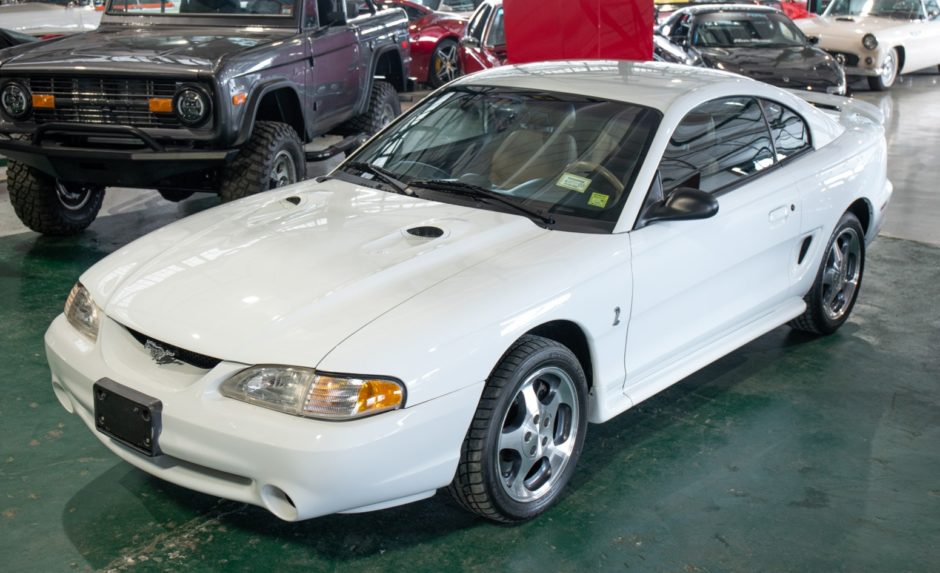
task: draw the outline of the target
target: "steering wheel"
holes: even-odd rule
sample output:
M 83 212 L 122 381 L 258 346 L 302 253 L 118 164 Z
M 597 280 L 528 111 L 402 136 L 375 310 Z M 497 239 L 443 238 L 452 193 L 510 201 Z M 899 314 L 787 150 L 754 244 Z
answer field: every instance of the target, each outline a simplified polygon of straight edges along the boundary
M 450 178 L 451 174 L 443 169 L 430 164 L 418 161 L 405 160 L 397 162 L 391 167 L 395 172 L 406 175 L 414 179 L 443 179 Z M 416 171 L 421 176 L 415 176 L 412 170 Z
M 566 166 L 564 171 L 569 172 L 586 171 L 590 173 L 598 173 L 612 185 L 613 185 L 618 194 L 624 192 L 625 186 L 609 169 L 598 163 L 580 160 L 571 163 Z

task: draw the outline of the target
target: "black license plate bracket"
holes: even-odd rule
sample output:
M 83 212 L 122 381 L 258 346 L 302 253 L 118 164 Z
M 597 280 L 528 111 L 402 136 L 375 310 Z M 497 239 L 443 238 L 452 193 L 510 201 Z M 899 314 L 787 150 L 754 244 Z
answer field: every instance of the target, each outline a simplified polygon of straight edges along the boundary
M 127 387 L 107 378 L 102 378 L 93 385 L 94 412 L 96 429 L 129 447 L 145 455 L 152 457 L 160 454 L 158 440 L 162 425 L 162 402 L 157 399 Z

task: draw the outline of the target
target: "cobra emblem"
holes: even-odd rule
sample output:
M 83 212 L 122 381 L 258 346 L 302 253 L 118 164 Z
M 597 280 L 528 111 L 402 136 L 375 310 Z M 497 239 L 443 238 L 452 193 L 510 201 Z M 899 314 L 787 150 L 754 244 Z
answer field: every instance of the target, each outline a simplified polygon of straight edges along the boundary
M 147 340 L 145 344 L 145 349 L 149 352 L 152 359 L 159 365 L 173 364 L 174 363 L 180 364 L 183 363 L 176 359 L 176 351 L 164 347 L 151 340 Z

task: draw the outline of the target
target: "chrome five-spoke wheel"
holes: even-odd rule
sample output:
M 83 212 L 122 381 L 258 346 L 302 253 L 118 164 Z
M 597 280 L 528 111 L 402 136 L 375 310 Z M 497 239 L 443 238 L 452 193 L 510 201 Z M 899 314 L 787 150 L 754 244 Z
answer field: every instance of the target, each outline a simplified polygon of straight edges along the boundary
M 850 211 L 843 215 L 827 243 L 813 284 L 804 298 L 806 305 L 805 313 L 789 322 L 790 326 L 796 329 L 816 334 L 832 334 L 848 319 L 858 295 L 864 270 L 865 252 L 865 232 L 857 216 Z
M 841 319 L 849 309 L 859 283 L 862 246 L 861 239 L 855 228 L 847 227 L 840 232 L 832 242 L 827 257 L 822 277 L 823 290 L 822 294 L 823 310 L 828 318 L 833 321 Z
M 538 370 L 527 378 L 517 392 L 503 422 L 497 455 L 502 485 L 508 495 L 516 501 L 524 502 L 537 499 L 549 493 L 560 478 L 570 460 L 576 437 L 573 433 L 578 426 L 579 407 L 577 394 L 572 378 L 561 368 L 550 366 Z
M 478 407 L 463 444 L 458 469 L 449 491 L 463 507 L 493 521 L 514 522 L 534 518 L 555 502 L 571 477 L 583 446 L 587 422 L 586 416 L 587 382 L 580 362 L 570 349 L 556 341 L 538 336 L 526 335 L 519 339 L 502 358 L 486 382 Z
M 279 151 L 275 157 L 269 179 L 269 189 L 273 189 L 281 187 L 297 182 L 297 168 L 292 154 L 288 150 L 284 149 Z

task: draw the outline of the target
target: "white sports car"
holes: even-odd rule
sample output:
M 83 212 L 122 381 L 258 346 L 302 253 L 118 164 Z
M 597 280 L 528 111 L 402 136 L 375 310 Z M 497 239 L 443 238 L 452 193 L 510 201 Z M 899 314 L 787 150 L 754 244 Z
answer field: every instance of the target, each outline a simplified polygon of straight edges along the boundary
M 431 95 L 363 146 L 327 177 L 254 196 L 185 218 L 123 247 L 84 273 L 45 338 L 55 394 L 112 452 L 144 471 L 192 489 L 265 507 L 284 520 L 378 509 L 425 498 L 446 486 L 463 506 L 493 520 L 518 521 L 538 515 L 556 499 L 575 469 L 589 422 L 604 422 L 758 336 L 786 323 L 816 333 L 832 333 L 847 320 L 859 292 L 867 245 L 877 234 L 893 188 L 886 178 L 885 141 L 878 111 L 868 105 L 819 94 L 796 95 L 734 74 L 667 64 L 593 61 L 510 66 L 462 78 Z M 800 97 L 814 98 L 835 111 L 821 111 Z
M 821 17 L 794 21 L 807 36 L 818 39 L 818 46 L 830 53 L 844 65 L 846 76 L 866 76 L 871 89 L 880 91 L 890 88 L 900 74 L 913 72 L 940 65 L 940 7 L 937 0 L 833 0 Z
M 94 5 L 89 2 L 83 5 L 75 4 L 59 4 L 51 2 L 35 1 L 0 6 L 0 27 L 37 36 L 70 34 L 79 33 L 96 29 L 99 25 L 103 12 L 96 10 Z

